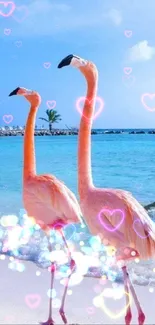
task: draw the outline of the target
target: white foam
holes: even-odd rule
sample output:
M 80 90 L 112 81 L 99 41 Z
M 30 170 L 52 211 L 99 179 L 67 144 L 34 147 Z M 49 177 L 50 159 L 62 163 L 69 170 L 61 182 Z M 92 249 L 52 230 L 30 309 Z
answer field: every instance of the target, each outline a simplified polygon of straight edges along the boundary
M 49 238 L 46 237 L 42 230 L 34 226 L 34 231 L 31 236 L 29 231 L 30 227 L 29 223 L 24 221 L 27 216 L 23 214 L 19 223 L 19 216 L 18 218 L 18 224 L 15 225 L 11 224 L 12 234 L 16 234 L 10 238 L 10 228 L 8 222 L 10 216 L 10 220 L 16 220 L 15 216 L 10 215 L 2 216 L 2 225 L 0 225 L 0 250 L 1 256 L 10 255 L 22 260 L 28 260 L 32 261 L 42 268 L 47 268 L 50 264 L 48 246 Z M 121 271 L 116 264 L 114 266 L 112 262 L 112 257 L 108 257 L 103 246 L 101 251 L 99 251 L 99 242 L 96 251 L 95 239 L 91 240 L 92 246 L 89 245 L 90 235 L 87 228 L 85 227 L 82 232 L 70 240 L 72 246 L 74 242 L 74 250 L 73 255 L 77 264 L 77 269 L 81 276 L 98 277 L 102 277 L 105 273 L 110 281 L 122 282 L 123 279 Z M 133 283 L 143 286 L 155 287 L 155 260 L 143 261 L 136 260 L 138 262 L 128 262 L 128 269 L 130 277 Z M 17 230 L 21 229 L 25 229 L 24 232 L 29 240 L 23 242 L 22 238 L 23 234 L 19 232 L 17 237 Z M 79 235 L 81 240 L 84 241 L 84 237 L 86 237 L 85 249 L 79 245 Z M 69 261 L 68 260 L 61 250 L 61 256 L 64 255 L 64 265 Z M 7 246 L 8 252 L 7 250 L 3 250 L 10 239 L 12 244 Z M 56 235 L 55 240 L 57 241 L 61 239 Z M 58 251 L 54 251 L 58 258 L 59 256 Z M 80 269 L 81 260 L 82 260 L 83 265 Z M 62 246 L 62 241 L 59 241 L 58 243 Z M 88 249 L 92 250 L 91 255 Z M 4 227 L 3 221 L 5 223 Z

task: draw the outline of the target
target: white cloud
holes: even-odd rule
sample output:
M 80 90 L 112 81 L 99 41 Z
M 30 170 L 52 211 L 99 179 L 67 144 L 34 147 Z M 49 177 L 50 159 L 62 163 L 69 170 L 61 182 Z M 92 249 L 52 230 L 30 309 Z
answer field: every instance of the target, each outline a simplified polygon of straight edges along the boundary
M 142 61 L 147 61 L 152 59 L 155 54 L 155 47 L 152 47 L 148 45 L 148 41 L 146 40 L 145 40 L 138 43 L 131 48 L 130 48 L 128 56 L 129 60 L 133 62 Z
M 111 9 L 108 13 L 103 16 L 109 18 L 112 22 L 114 24 L 118 26 L 122 23 L 122 16 L 121 12 L 115 9 Z

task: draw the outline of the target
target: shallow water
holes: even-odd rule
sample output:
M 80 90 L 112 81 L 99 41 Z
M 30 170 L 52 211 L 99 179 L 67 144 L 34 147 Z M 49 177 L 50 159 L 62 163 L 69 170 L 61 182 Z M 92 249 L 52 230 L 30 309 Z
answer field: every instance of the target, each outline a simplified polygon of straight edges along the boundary
M 114 135 L 96 135 L 92 136 L 92 165 L 94 182 L 95 186 L 104 187 L 122 188 L 131 191 L 136 198 L 142 203 L 147 204 L 155 200 L 155 184 L 154 180 L 155 172 L 154 168 L 155 160 L 155 135 L 136 135 L 122 134 Z M 0 137 L 0 215 L 16 214 L 19 218 L 18 222 L 23 223 L 22 218 L 23 214 L 22 207 L 22 177 L 23 155 L 23 137 Z M 37 173 L 51 173 L 55 175 L 65 182 L 68 187 L 77 194 L 77 136 L 70 136 L 48 137 L 35 137 L 36 147 L 37 169 Z M 18 241 L 17 248 L 13 248 L 14 242 L 14 238 L 9 249 L 4 247 L 4 242 L 8 243 L 8 234 L 6 226 L 1 228 L 1 253 L 3 248 L 3 254 L 12 254 L 18 258 L 28 259 L 33 261 L 43 268 L 49 266 L 48 245 L 48 239 L 37 229 L 30 230 L 30 226 L 28 227 L 26 240 L 29 238 L 28 242 L 23 243 Z M 104 247 L 100 247 L 97 251 L 90 244 L 90 236 L 87 228 L 80 230 L 78 225 L 76 232 L 85 233 L 86 238 L 83 239 L 83 234 L 72 236 L 71 240 L 74 244 L 76 249 L 81 249 L 83 253 L 96 255 L 102 256 L 101 265 L 96 265 L 94 260 L 97 269 L 91 269 L 88 264 L 86 275 L 99 276 L 105 273 L 113 277 L 113 280 L 121 280 L 121 273 L 114 267 L 115 272 L 111 275 L 109 266 L 106 270 L 107 261 L 103 258 L 106 254 Z M 155 285 L 155 273 L 153 269 L 155 265 L 154 261 L 131 263 L 129 265 L 134 282 L 145 285 L 150 284 Z M 78 245 L 79 239 L 84 242 L 84 249 Z M 19 228 L 20 238 L 24 236 Z M 69 227 L 66 231 L 72 231 Z M 17 232 L 13 237 L 17 236 Z

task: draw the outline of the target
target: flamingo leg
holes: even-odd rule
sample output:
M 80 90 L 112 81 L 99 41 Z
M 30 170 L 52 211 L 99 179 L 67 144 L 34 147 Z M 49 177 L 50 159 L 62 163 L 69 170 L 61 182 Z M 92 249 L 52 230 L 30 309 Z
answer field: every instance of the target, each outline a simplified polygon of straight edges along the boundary
M 129 290 L 128 283 L 128 279 L 125 271 L 125 267 L 122 267 L 123 274 L 124 280 L 124 287 L 126 295 L 125 294 L 126 298 L 126 307 L 127 305 L 126 312 L 125 321 L 126 325 L 130 325 L 132 317 L 130 302 Z
M 127 271 L 126 266 L 124 268 L 125 275 L 126 273 L 127 280 L 129 284 L 130 290 L 132 294 L 136 307 L 138 311 L 138 319 L 139 325 L 143 325 L 145 320 L 145 315 L 142 310 L 141 306 L 134 288 L 131 282 L 129 275 Z
M 54 280 L 55 268 L 55 264 L 53 261 L 51 264 L 51 278 L 50 291 L 49 306 L 49 313 L 48 320 L 44 322 L 40 323 L 40 325 L 54 325 L 54 322 L 52 318 L 52 292 Z M 49 244 L 49 250 L 51 253 L 52 249 L 51 244 Z
M 75 267 L 75 262 L 72 258 L 71 253 L 69 249 L 68 245 L 62 230 L 59 230 L 61 234 L 62 238 L 67 249 L 69 260 L 70 258 L 70 273 L 68 277 L 66 279 L 65 287 L 64 292 L 62 298 L 61 304 L 59 312 L 62 319 L 65 325 L 66 323 L 67 325 L 67 318 L 66 318 L 64 309 L 65 301 L 68 288 L 69 282 L 69 281 L 74 271 Z

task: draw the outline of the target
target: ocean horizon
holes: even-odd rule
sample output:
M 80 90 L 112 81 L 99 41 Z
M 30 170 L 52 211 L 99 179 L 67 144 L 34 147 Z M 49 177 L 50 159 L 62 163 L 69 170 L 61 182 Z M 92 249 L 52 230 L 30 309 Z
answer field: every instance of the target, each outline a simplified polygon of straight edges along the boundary
M 96 130 L 100 131 L 111 130 L 130 131 L 139 130 L 143 130 L 150 131 L 155 129 L 155 128 L 148 128 L 142 127 L 139 127 L 135 128 L 92 128 L 92 130 Z M 66 127 L 62 128 L 64 127 L 55 127 L 53 126 L 52 130 L 65 130 L 73 128 L 73 129 L 77 129 L 80 127 L 72 126 L 68 126 L 68 128 Z M 12 128 L 16 128 L 20 127 L 24 128 L 24 126 L 17 126 L 9 124 L 5 125 L 0 125 L 0 128 L 6 128 L 4 127 Z M 43 128 L 41 126 L 37 126 L 36 130 L 37 129 L 42 129 L 48 130 L 48 124 L 47 127 L 43 127 Z

